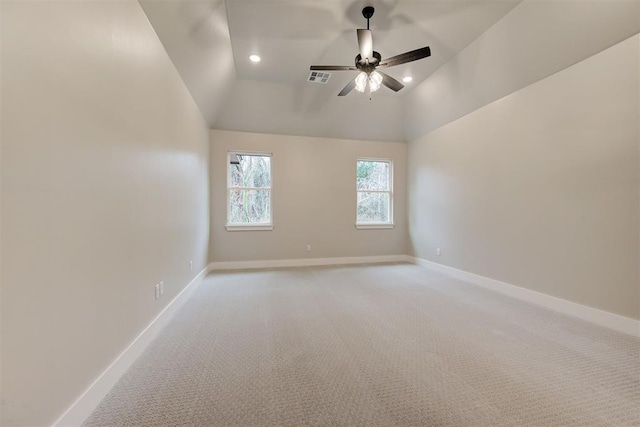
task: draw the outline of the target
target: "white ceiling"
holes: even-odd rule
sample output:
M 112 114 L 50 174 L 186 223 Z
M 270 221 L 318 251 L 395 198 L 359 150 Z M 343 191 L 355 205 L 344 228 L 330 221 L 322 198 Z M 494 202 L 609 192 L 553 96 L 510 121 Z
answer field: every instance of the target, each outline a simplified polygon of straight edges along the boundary
M 370 21 L 375 49 L 385 58 L 426 46 L 432 48 L 432 57 L 385 70 L 398 79 L 410 74 L 414 79 L 412 84 L 397 94 L 403 96 L 490 27 L 517 4 L 519 0 L 382 0 L 374 1 L 344 0 L 227 0 L 227 7 L 231 41 L 238 78 L 289 84 L 305 82 L 311 65 L 354 65 L 354 59 L 358 52 L 356 28 L 366 28 L 366 21 L 361 12 L 365 4 L 372 4 L 377 9 Z M 329 91 L 337 93 L 357 72 L 333 73 Z M 263 59 L 259 64 L 250 63 L 248 56 L 252 53 L 258 53 Z M 381 93 L 394 94 L 386 88 Z
M 172 1 L 140 0 L 141 5 L 181 76 L 211 127 L 247 131 L 378 140 L 403 140 L 401 98 L 458 53 L 515 7 L 522 0 L 212 0 L 190 0 Z M 409 74 L 415 79 L 397 94 L 383 87 L 370 102 L 357 92 L 338 98 L 337 94 L 353 75 L 349 72 L 334 72 L 328 85 L 306 83 L 310 65 L 351 65 L 357 52 L 356 28 L 366 28 L 366 21 L 360 12 L 365 5 L 377 8 L 370 22 L 375 48 L 384 58 L 425 46 L 431 46 L 432 56 L 426 59 L 387 69 L 389 74 L 399 79 Z M 263 60 L 255 65 L 248 58 L 251 53 L 258 53 Z

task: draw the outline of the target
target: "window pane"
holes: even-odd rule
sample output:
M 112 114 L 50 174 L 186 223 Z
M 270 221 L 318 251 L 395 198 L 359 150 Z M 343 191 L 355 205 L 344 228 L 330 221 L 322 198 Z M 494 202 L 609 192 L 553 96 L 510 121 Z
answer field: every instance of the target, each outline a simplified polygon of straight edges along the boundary
M 267 156 L 251 155 L 246 155 L 238 154 L 239 164 L 229 165 L 231 172 L 230 187 L 246 187 L 269 188 L 271 185 L 271 176 L 270 163 L 271 157 Z
M 389 191 L 389 184 L 390 166 L 389 162 L 371 161 L 357 161 L 357 190 L 366 190 Z
M 358 192 L 358 196 L 357 223 L 386 223 L 390 222 L 389 217 L 390 193 L 380 193 Z
M 266 224 L 270 223 L 270 190 L 241 190 L 231 189 L 229 196 L 230 205 L 229 220 L 229 224 Z

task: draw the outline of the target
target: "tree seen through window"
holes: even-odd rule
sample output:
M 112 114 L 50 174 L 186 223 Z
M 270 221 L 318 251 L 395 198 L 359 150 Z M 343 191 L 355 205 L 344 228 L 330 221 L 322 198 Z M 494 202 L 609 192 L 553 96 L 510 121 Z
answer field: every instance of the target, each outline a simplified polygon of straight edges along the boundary
M 229 164 L 229 201 L 228 224 L 271 224 L 271 159 L 269 155 L 237 154 L 238 164 Z
M 391 172 L 391 165 L 390 161 L 357 160 L 357 224 L 384 224 L 391 223 L 391 184 L 390 180 Z

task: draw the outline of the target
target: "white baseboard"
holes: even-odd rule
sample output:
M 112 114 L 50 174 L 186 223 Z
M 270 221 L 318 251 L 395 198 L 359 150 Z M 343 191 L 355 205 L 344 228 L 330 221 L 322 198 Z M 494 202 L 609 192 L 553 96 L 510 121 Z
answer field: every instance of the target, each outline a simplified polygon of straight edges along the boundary
M 413 262 L 411 257 L 404 255 L 385 255 L 381 256 L 347 257 L 325 258 L 294 259 L 278 260 L 241 261 L 219 262 L 213 262 L 209 264 L 209 271 L 224 270 L 247 269 L 272 268 L 295 267 L 332 265 L 358 264 L 396 262 Z
M 579 304 L 543 293 L 538 292 L 486 277 L 423 259 L 412 257 L 408 257 L 413 263 L 433 270 L 454 278 L 504 294 L 568 315 L 633 336 L 640 337 L 640 321 L 591 307 Z
M 189 297 L 208 272 L 208 266 L 198 274 L 151 322 L 129 345 L 98 377 L 54 423 L 54 427 L 80 426 L 95 409 L 119 379 L 148 346 L 177 311 Z

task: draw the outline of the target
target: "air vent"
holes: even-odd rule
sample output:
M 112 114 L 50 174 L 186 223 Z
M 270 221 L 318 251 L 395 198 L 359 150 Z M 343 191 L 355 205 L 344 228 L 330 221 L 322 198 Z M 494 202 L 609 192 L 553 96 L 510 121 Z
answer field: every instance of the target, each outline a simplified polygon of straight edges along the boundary
M 329 80 L 332 74 L 324 72 L 312 71 L 311 71 L 309 75 L 308 80 L 310 82 L 326 84 Z

